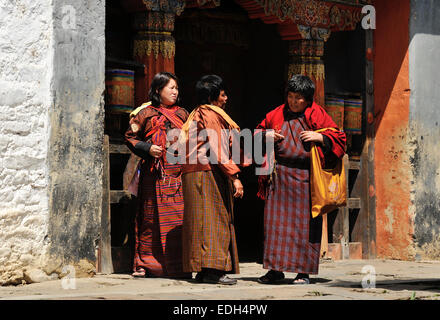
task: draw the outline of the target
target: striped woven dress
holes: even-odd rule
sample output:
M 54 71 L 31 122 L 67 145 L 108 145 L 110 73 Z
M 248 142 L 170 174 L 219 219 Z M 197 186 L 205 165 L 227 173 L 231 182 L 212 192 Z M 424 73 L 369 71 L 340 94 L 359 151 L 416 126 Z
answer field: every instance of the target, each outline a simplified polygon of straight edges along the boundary
M 140 267 L 146 269 L 148 273 L 155 276 L 174 275 L 180 275 L 182 272 L 182 229 L 184 206 L 181 177 L 181 165 L 175 165 L 165 164 L 164 169 L 166 174 L 164 179 L 158 179 L 156 173 L 144 174 L 140 177 L 139 208 L 136 218 L 135 229 L 135 253 L 133 270 L 137 271 Z M 148 162 L 141 171 L 148 173 Z
M 200 139 L 190 148 L 189 140 L 187 140 L 187 161 L 182 167 L 182 177 L 185 207 L 183 230 L 183 267 L 185 272 L 199 272 L 206 268 L 214 269 L 230 273 L 239 274 L 239 264 L 237 246 L 235 234 L 233 206 L 233 186 L 229 177 L 240 172 L 240 168 L 232 160 L 227 163 L 223 163 L 221 158 L 217 158 L 217 164 L 201 163 L 198 158 L 197 164 L 191 164 L 191 154 L 195 153 L 197 155 L 206 142 Z M 195 122 L 198 133 L 207 127 L 217 133 L 216 137 L 222 137 L 222 129 L 232 130 L 231 120 L 228 115 L 222 115 L 214 110 L 213 106 L 203 105 L 194 110 L 187 123 Z M 213 139 L 210 151 L 218 148 L 218 141 Z
M 189 275 L 183 272 L 182 261 L 182 228 L 184 208 L 181 174 L 181 164 L 169 164 L 164 155 L 160 163 L 148 154 L 146 145 L 150 143 L 159 145 L 165 148 L 166 136 L 167 131 L 174 128 L 180 128 L 188 115 L 187 111 L 178 107 L 170 109 L 155 109 L 151 107 L 146 107 L 130 120 L 130 126 L 126 133 L 127 145 L 135 154 L 143 158 L 140 168 L 138 199 L 138 208 L 135 223 L 135 251 L 133 271 L 145 270 L 148 275 L 159 276 L 171 276 L 178 277 Z M 144 137 L 151 137 L 150 140 Z
M 276 162 L 276 174 L 265 203 L 264 230 L 265 236 L 263 265 L 264 269 L 297 273 L 317 274 L 319 264 L 322 217 L 312 219 L 311 214 L 309 184 L 310 152 L 310 144 L 302 142 L 299 136 L 301 132 L 309 129 L 304 118 L 304 114 L 287 111 L 285 115 L 285 120 L 281 128 L 281 134 L 286 138 L 275 145 Z
M 192 272 L 199 272 L 204 268 L 209 268 L 239 274 L 238 254 L 235 233 L 234 223 L 232 186 L 228 178 L 224 176 L 220 169 L 213 166 L 212 171 L 200 171 L 185 173 L 182 178 L 185 203 L 185 207 L 183 239 L 183 266 L 185 271 Z

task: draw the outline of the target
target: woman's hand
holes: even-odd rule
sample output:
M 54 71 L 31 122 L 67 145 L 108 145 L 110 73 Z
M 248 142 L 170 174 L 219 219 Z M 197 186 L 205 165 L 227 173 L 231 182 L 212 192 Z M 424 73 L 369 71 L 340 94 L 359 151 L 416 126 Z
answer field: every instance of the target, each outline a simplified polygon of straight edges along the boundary
M 155 158 L 159 158 L 162 154 L 163 150 L 162 147 L 161 147 L 157 145 L 152 145 L 150 148 L 150 152 L 149 150 L 150 155 L 154 157 Z
M 242 198 L 244 193 L 243 186 L 241 182 L 238 178 L 236 178 L 233 180 L 233 184 L 235 191 L 235 192 L 233 196 L 236 198 Z
M 281 130 L 268 130 L 270 131 L 266 131 L 266 139 L 269 138 L 273 139 L 275 143 L 276 142 L 277 142 L 284 139 L 285 138 L 284 136 L 280 134 Z
M 304 131 L 300 133 L 300 139 L 305 142 L 317 142 L 322 144 L 324 143 L 323 136 L 322 134 L 312 131 Z

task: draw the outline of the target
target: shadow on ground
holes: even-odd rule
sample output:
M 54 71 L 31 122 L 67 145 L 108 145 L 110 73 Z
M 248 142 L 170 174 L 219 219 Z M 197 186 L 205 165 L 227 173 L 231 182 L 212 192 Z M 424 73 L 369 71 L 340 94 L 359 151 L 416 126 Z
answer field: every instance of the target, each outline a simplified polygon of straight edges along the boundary
M 311 277 L 310 280 L 311 280 L 311 284 L 315 284 L 331 282 L 333 280 L 322 278 L 315 278 Z M 283 285 L 292 284 L 294 279 L 293 277 L 291 278 L 286 278 L 283 280 L 275 284 L 271 284 L 274 285 Z M 242 278 L 237 278 L 238 280 L 245 281 L 253 282 L 258 283 L 257 279 L 259 278 L 255 277 L 240 277 Z
M 378 289 L 382 289 L 396 291 L 408 290 L 409 291 L 429 291 L 440 292 L 440 279 L 416 279 L 414 280 L 396 280 L 380 281 L 376 281 L 375 288 Z M 362 283 L 358 281 L 354 282 L 348 281 L 338 281 L 336 280 L 331 283 L 327 285 L 330 287 L 334 287 L 357 288 L 362 288 Z

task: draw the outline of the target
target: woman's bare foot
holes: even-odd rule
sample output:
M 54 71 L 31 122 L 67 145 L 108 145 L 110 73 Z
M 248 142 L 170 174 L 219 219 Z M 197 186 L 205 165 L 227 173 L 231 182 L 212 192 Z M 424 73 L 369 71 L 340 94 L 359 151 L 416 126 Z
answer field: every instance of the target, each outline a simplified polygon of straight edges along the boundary
M 146 273 L 147 272 L 143 269 L 139 269 L 141 270 L 138 270 L 132 273 L 132 276 L 135 277 L 145 277 Z

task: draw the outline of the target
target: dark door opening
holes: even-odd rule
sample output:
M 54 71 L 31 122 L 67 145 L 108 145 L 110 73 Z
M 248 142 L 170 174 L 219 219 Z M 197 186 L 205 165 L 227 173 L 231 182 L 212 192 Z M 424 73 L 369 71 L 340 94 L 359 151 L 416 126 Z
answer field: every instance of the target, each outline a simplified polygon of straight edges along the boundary
M 222 77 L 227 87 L 228 101 L 226 111 L 242 129 L 248 128 L 252 131 L 268 111 L 283 103 L 283 94 L 285 82 L 287 61 L 287 44 L 281 40 L 275 25 L 267 25 L 258 20 L 252 20 L 248 18 L 246 11 L 232 1 L 222 1 L 222 6 L 212 9 L 185 9 L 181 16 L 176 17 L 175 28 L 176 51 L 175 60 L 175 71 L 180 81 L 180 92 L 183 106 L 189 111 L 193 110 L 196 103 L 194 93 L 195 84 L 200 77 L 206 74 L 216 74 Z M 245 191 L 243 199 L 235 201 L 234 216 L 240 262 L 251 261 L 261 262 L 263 249 L 263 214 L 264 202 L 257 198 L 257 178 L 254 165 L 243 169 L 241 178 Z
M 367 99 L 366 85 L 368 81 L 366 73 L 366 34 L 359 24 L 356 29 L 352 31 L 334 32 L 325 45 L 325 68 L 326 72 L 325 87 L 326 97 L 336 97 L 344 100 L 344 106 L 342 110 L 344 117 L 343 127 L 347 137 L 347 153 L 349 157 L 348 184 L 348 197 L 353 200 L 358 200 L 354 205 L 348 204 L 348 243 L 356 248 L 360 245 L 362 257 L 367 259 L 372 252 L 371 243 L 374 238 L 375 228 L 371 222 L 373 218 L 367 205 L 368 193 L 368 154 L 365 150 L 367 123 L 366 119 Z M 344 233 L 343 220 L 341 211 L 337 210 L 328 214 L 328 238 L 330 243 L 339 243 Z M 348 101 L 356 101 L 357 98 L 361 101 L 360 130 L 354 131 L 348 118 Z

